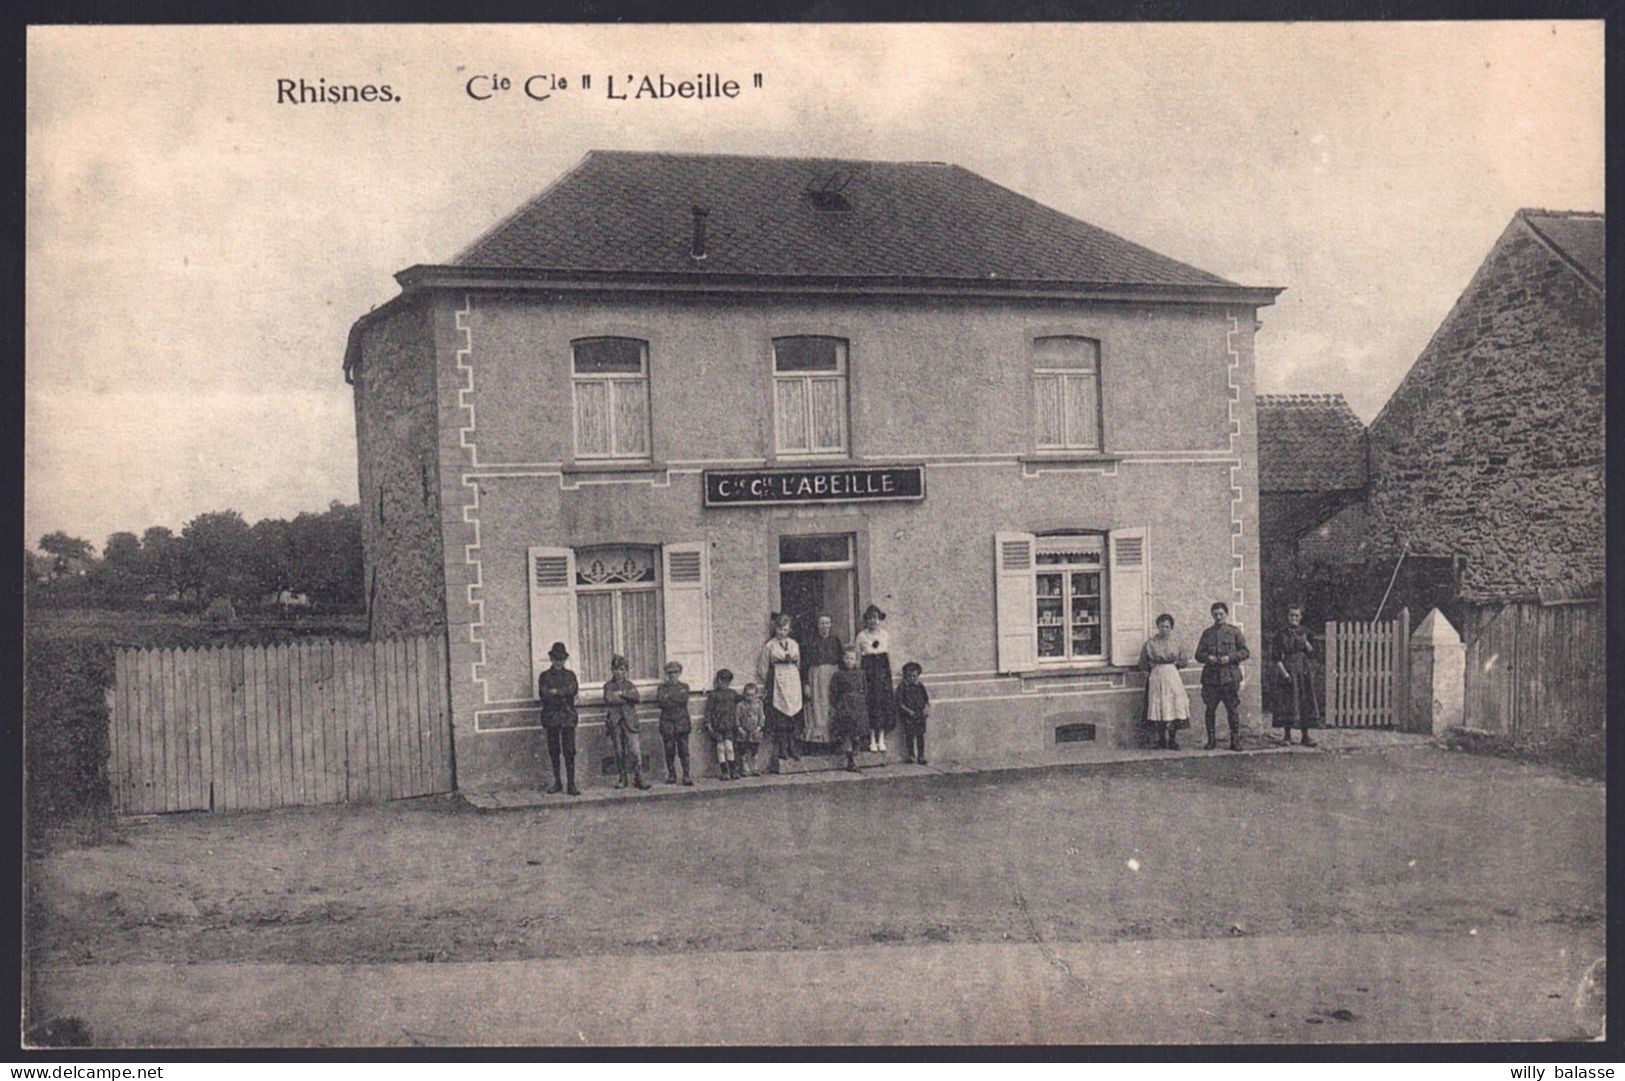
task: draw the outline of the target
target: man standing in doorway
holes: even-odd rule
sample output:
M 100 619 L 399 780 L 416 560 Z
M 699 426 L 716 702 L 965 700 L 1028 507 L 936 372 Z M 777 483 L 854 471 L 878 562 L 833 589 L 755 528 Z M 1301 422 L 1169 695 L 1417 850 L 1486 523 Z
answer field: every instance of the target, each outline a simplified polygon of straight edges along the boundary
M 1239 691 L 1242 678 L 1240 666 L 1250 655 L 1243 633 L 1239 628 L 1228 623 L 1228 606 L 1223 602 L 1215 602 L 1211 607 L 1213 625 L 1203 631 L 1195 655 L 1196 660 L 1204 666 L 1201 683 L 1207 738 L 1205 750 L 1213 750 L 1216 746 L 1216 711 L 1221 702 L 1225 707 L 1229 728 L 1231 750 L 1240 751 L 1240 708 Z

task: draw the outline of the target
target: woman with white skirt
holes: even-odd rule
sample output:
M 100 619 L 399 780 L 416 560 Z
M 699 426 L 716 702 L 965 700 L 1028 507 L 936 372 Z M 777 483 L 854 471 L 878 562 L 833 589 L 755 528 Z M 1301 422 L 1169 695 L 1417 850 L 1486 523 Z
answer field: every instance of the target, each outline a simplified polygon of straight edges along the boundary
M 1155 635 L 1143 644 L 1140 667 L 1149 672 L 1146 700 L 1146 720 L 1156 731 L 1158 749 L 1178 750 L 1177 729 L 1189 727 L 1189 698 L 1178 670 L 1189 663 L 1189 654 L 1172 639 L 1175 622 L 1172 615 L 1164 613 L 1157 617 Z

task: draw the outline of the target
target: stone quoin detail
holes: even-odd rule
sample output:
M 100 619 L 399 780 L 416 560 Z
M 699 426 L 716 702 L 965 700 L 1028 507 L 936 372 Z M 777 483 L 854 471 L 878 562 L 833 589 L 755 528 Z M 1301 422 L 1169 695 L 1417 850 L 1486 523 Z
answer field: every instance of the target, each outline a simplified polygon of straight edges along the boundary
M 1241 579 L 1245 566 L 1243 543 L 1245 491 L 1242 473 L 1243 465 L 1239 459 L 1229 466 L 1231 496 L 1231 541 L 1233 610 L 1240 610 L 1245 602 L 1245 594 Z M 1228 444 L 1232 454 L 1238 454 L 1237 442 L 1241 432 L 1241 424 L 1236 412 L 1240 402 L 1241 388 L 1235 380 L 1242 361 L 1234 339 L 1239 330 L 1239 319 L 1233 311 L 1229 315 L 1229 328 L 1226 334 L 1228 406 Z M 1232 611 L 1236 621 L 1240 623 L 1239 613 Z
M 468 627 L 468 641 L 477 651 L 477 659 L 471 663 L 470 681 L 477 686 L 481 703 L 489 701 L 487 682 L 482 674 L 486 660 L 486 649 L 482 634 L 484 623 L 484 600 L 476 594 L 483 592 L 483 569 L 480 557 L 480 481 L 465 473 L 462 479 L 463 486 L 469 489 L 472 499 L 462 507 L 462 521 L 472 529 L 472 542 L 464 545 L 464 561 L 471 577 L 466 587 L 466 599 L 472 614 Z M 463 340 L 456 353 L 456 366 L 461 381 L 458 391 L 458 408 L 467 412 L 467 423 L 459 431 L 459 445 L 469 453 L 468 466 L 478 468 L 480 464 L 475 434 L 477 426 L 474 400 L 474 370 L 472 358 L 472 294 L 465 294 L 463 307 L 456 311 L 455 322 Z

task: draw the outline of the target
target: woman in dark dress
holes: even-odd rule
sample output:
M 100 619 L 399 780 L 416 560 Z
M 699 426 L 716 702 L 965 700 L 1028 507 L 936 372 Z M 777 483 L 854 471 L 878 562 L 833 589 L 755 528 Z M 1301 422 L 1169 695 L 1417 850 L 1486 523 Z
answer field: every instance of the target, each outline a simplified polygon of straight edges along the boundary
M 857 634 L 854 643 L 860 656 L 867 692 L 870 751 L 886 751 L 885 734 L 896 727 L 897 719 L 893 681 L 889 658 L 891 639 L 884 623 L 887 614 L 871 603 L 863 613 L 864 629 Z
M 816 635 L 802 644 L 802 672 L 804 696 L 804 723 L 801 738 L 803 742 L 823 744 L 832 741 L 831 729 L 833 714 L 830 684 L 841 664 L 843 648 L 840 638 L 832 633 L 832 619 L 827 615 L 820 614 L 816 621 Z
M 1310 727 L 1320 727 L 1320 718 L 1314 683 L 1314 646 L 1307 629 L 1302 626 L 1302 608 L 1293 605 L 1287 612 L 1287 626 L 1276 635 L 1273 643 L 1277 673 L 1282 680 L 1273 716 L 1273 727 L 1284 729 L 1283 742 L 1291 744 L 1291 728 L 1298 727 L 1302 730 L 1302 746 L 1316 746 L 1309 733 Z

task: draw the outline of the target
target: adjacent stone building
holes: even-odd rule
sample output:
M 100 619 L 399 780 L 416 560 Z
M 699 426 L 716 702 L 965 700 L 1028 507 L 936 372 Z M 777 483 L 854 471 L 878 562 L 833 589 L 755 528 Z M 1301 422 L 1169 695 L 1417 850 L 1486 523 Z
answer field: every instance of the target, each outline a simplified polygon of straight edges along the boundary
M 1522 210 L 1515 215 L 1453 308 L 1370 428 L 1371 482 L 1367 544 L 1374 548 L 1462 558 L 1462 599 L 1475 604 L 1536 599 L 1542 589 L 1597 590 L 1604 573 L 1604 396 L 1605 391 L 1603 215 Z
M 770 610 L 792 612 L 801 636 L 821 611 L 848 640 L 869 602 L 888 611 L 895 667 L 918 659 L 933 697 L 932 756 L 977 761 L 1083 756 L 1137 738 L 1144 682 L 1134 663 L 1156 613 L 1170 611 L 1191 646 L 1213 599 L 1227 600 L 1250 632 L 1258 623 L 1258 510 L 1253 345 L 1258 313 L 1280 290 L 1236 285 L 1066 216 L 950 164 L 595 152 L 448 263 L 401 271 L 402 295 L 356 323 L 344 364 L 355 391 L 369 598 L 377 635 L 446 629 L 459 786 L 475 790 L 534 783 L 545 767 L 534 686 L 550 643 L 565 641 L 582 681 L 583 760 L 605 759 L 596 703 L 611 651 L 628 655 L 635 679 L 651 689 L 664 659 L 678 658 L 697 692 L 724 666 L 750 680 Z M 1255 677 L 1243 700 L 1257 718 Z
M 1369 548 L 1453 560 L 1467 655 L 1465 714 L 1468 725 L 1515 735 L 1554 731 L 1599 734 L 1604 724 L 1605 412 L 1605 226 L 1602 214 L 1519 210 L 1369 431 L 1371 479 L 1365 542 Z
M 1261 518 L 1266 605 L 1312 595 L 1310 619 L 1369 619 L 1407 605 L 1416 617 L 1438 606 L 1460 630 L 1467 647 L 1465 718 L 1470 725 L 1512 734 L 1541 728 L 1600 732 L 1603 712 L 1604 437 L 1604 219 L 1600 214 L 1518 211 L 1379 416 L 1363 434 L 1345 404 L 1325 396 L 1262 396 L 1259 403 Z

